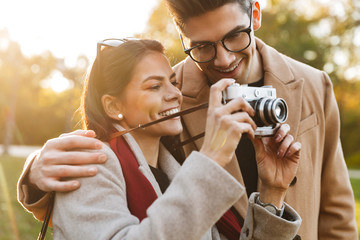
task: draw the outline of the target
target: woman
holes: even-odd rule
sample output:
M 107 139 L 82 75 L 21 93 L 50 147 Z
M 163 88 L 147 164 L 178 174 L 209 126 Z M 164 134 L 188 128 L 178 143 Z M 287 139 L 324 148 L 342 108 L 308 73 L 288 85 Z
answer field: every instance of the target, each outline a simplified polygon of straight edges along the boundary
M 180 110 L 182 97 L 177 85 L 176 77 L 163 53 L 163 46 L 155 40 L 113 40 L 99 43 L 97 57 L 85 84 L 82 105 L 85 129 L 93 129 L 104 143 L 102 149 L 108 159 L 104 165 L 98 166 L 99 172 L 95 177 L 81 179 L 81 189 L 68 193 L 56 193 L 53 218 L 54 239 L 239 239 L 240 227 L 236 212 L 231 207 L 245 192 L 243 187 L 223 168 L 230 161 L 241 136 L 245 134 L 252 138 L 256 146 L 261 140 L 254 138 L 255 124 L 251 118 L 255 113 L 248 103 L 242 99 L 235 99 L 224 106 L 221 102 L 221 91 L 234 82 L 231 78 L 220 81 L 212 87 L 210 95 L 207 124 L 203 148 L 198 152 L 193 152 L 185 161 L 181 167 L 160 142 L 161 136 L 175 136 L 183 130 L 178 116 L 145 128 L 136 129 L 122 136 L 112 137 L 114 133 L 136 128 L 140 124 L 151 122 L 176 113 Z M 285 154 L 279 158 L 275 155 L 270 157 L 258 156 L 262 164 L 269 167 L 273 166 L 269 159 L 282 163 L 284 168 L 275 170 L 285 173 L 274 181 L 267 179 L 274 175 L 269 171 L 259 172 L 259 177 L 267 188 L 260 199 L 266 199 L 274 192 L 284 194 L 295 174 L 298 163 L 300 145 L 293 142 L 286 127 L 281 127 L 284 134 L 280 140 L 268 145 L 275 154 L 280 148 Z M 286 214 L 294 221 L 279 218 L 251 201 L 249 208 L 249 212 L 242 230 L 241 240 L 266 234 L 264 223 L 258 220 L 264 217 L 273 220 L 274 227 L 285 227 L 291 232 L 285 239 L 295 235 L 301 221 L 295 211 L 284 205 Z M 277 239 L 284 238 L 283 232 L 279 230 L 279 236 L 270 236 Z M 254 215 L 255 211 L 260 211 L 259 215 Z

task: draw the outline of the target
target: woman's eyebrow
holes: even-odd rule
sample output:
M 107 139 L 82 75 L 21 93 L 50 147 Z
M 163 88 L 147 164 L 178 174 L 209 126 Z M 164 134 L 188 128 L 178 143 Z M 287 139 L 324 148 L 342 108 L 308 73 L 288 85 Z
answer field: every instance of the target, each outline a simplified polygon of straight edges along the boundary
M 145 82 L 149 80 L 156 80 L 163 81 L 164 79 L 164 77 L 159 75 L 153 75 L 149 76 L 142 81 Z M 169 79 L 173 79 L 172 78 L 176 77 L 176 73 L 174 71 L 169 77 Z
M 176 79 L 176 73 L 174 72 L 170 75 L 169 79 L 171 79 L 175 77 Z

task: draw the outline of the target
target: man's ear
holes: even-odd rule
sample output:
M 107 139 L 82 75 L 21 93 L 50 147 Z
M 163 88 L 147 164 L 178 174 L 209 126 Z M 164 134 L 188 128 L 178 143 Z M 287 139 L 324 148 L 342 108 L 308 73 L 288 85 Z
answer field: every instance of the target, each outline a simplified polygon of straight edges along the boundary
M 262 20 L 260 4 L 258 1 L 256 1 L 254 2 L 253 11 L 253 27 L 254 31 L 258 30 L 261 26 L 261 20 Z
M 108 116 L 113 119 L 118 121 L 120 120 L 118 116 L 121 111 L 121 104 L 119 99 L 113 96 L 109 95 L 103 95 L 101 98 L 102 105 L 104 110 L 107 115 Z

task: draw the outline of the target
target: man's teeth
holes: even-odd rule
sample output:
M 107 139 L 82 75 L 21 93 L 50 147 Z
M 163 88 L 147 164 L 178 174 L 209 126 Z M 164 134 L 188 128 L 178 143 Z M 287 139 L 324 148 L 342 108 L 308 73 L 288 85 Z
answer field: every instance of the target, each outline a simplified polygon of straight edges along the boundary
M 176 113 L 180 111 L 179 110 L 178 108 L 174 108 L 176 109 L 172 109 L 164 112 L 159 113 L 159 115 L 164 116 L 168 116 Z
M 232 71 L 235 70 L 238 65 L 238 64 L 228 69 L 224 69 L 224 70 L 219 69 L 220 72 L 227 73 Z

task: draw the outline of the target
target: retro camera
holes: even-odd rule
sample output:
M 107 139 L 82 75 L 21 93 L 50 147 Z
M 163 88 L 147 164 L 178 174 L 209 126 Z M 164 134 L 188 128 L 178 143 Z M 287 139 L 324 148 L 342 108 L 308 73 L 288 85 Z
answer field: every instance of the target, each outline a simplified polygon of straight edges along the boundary
M 288 116 L 288 108 L 286 103 L 284 99 L 280 98 L 276 98 L 276 89 L 271 86 L 255 87 L 250 87 L 246 84 L 241 84 L 235 83 L 227 87 L 223 92 L 223 103 L 225 104 L 231 100 L 238 97 L 242 97 L 252 106 L 255 111 L 255 115 L 253 119 L 257 126 L 255 133 L 255 137 L 264 137 L 273 136 L 277 130 L 281 123 L 285 122 Z

